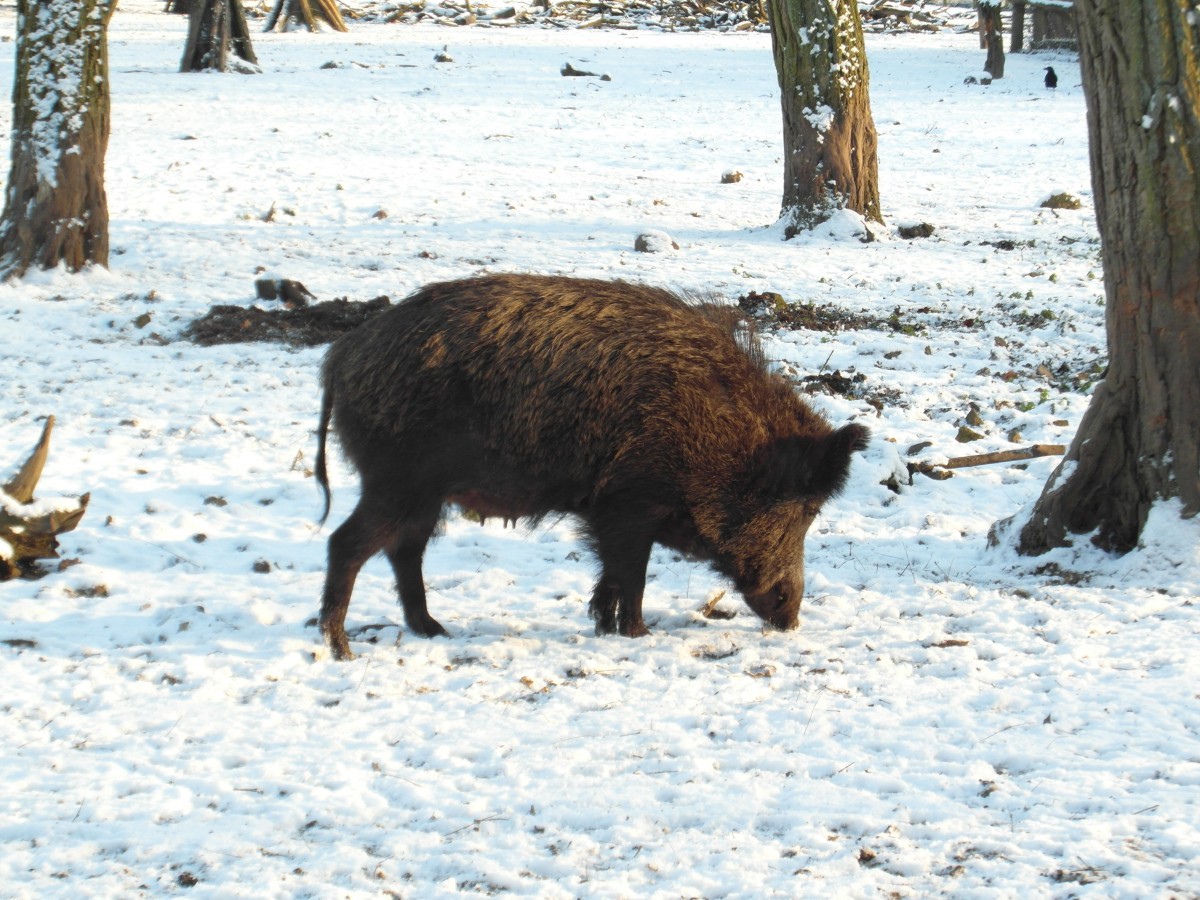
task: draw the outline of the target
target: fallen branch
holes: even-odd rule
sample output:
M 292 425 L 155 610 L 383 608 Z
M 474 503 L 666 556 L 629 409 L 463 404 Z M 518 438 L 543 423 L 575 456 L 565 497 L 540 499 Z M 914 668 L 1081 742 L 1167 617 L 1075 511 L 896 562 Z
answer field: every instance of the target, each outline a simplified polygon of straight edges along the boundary
M 1064 445 L 1050 444 L 1038 444 L 1025 448 L 1000 451 L 964 457 L 949 458 L 941 467 L 950 469 L 1017 461 L 1064 454 L 1066 449 Z
M 910 474 L 919 473 L 936 480 L 945 480 L 954 474 L 948 470 L 1001 463 L 1022 461 L 1049 456 L 1063 455 L 1066 449 L 1064 445 L 1050 444 L 1036 444 L 1025 448 L 999 451 L 962 457 L 949 458 L 944 463 L 920 462 L 909 462 L 908 467 Z

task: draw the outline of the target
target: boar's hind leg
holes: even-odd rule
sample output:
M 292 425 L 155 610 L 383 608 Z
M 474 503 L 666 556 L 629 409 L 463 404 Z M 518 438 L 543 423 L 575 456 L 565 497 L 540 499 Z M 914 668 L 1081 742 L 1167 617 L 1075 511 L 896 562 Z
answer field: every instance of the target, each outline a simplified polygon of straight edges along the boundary
M 406 517 L 401 525 L 388 505 L 363 498 L 351 515 L 331 536 L 329 542 L 327 575 L 318 626 L 336 660 L 354 659 L 345 630 L 345 620 L 356 577 L 363 564 L 378 551 L 386 550 L 394 568 L 408 623 L 414 631 L 426 636 L 446 632 L 427 614 L 420 566 L 424 547 L 436 525 L 437 514 L 414 519 Z
M 351 595 L 358 572 L 366 561 L 383 547 L 387 540 L 386 525 L 361 501 L 352 514 L 331 536 L 328 543 L 328 561 L 326 579 L 319 620 L 319 628 L 336 660 L 354 659 L 345 631 L 344 625 Z
M 601 526 L 593 520 L 590 524 L 590 541 L 600 561 L 601 572 L 589 605 L 589 613 L 596 623 L 596 634 L 610 634 L 618 631 L 624 636 L 637 637 L 650 633 L 642 618 L 642 603 L 648 563 L 653 541 L 651 537 L 640 534 L 626 522 L 614 523 L 608 527 Z
M 426 545 L 436 525 L 436 518 L 426 526 L 404 527 L 396 543 L 387 549 L 387 555 L 395 573 L 397 586 L 409 631 L 424 637 L 432 637 L 448 633 L 428 612 L 422 572 L 422 560 Z

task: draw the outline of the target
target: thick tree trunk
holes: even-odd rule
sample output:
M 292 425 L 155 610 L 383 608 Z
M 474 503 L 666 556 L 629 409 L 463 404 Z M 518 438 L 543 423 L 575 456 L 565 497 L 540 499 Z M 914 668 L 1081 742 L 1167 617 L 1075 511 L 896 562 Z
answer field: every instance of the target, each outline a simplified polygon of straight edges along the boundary
M 0 277 L 22 276 L 30 267 L 53 268 L 61 263 L 74 272 L 91 263 L 108 264 L 108 214 L 104 183 L 104 163 L 110 129 L 106 28 L 117 0 L 19 0 L 10 174 L 0 228 Z
M 773 52 L 780 89 L 783 118 L 784 182 L 781 216 L 787 239 L 826 220 L 838 209 L 848 208 L 873 221 L 881 221 L 877 157 L 877 137 L 870 108 L 868 67 L 860 18 L 855 0 L 768 0 Z
M 189 31 L 181 65 L 181 72 L 208 71 L 226 72 L 228 65 L 228 53 L 231 48 L 237 56 L 251 65 L 257 65 L 257 58 L 252 46 L 245 13 L 240 0 L 195 0 L 190 11 Z
M 316 31 L 318 27 L 318 19 L 325 21 L 334 30 L 344 33 L 348 30 L 337 3 L 332 0 L 281 0 L 277 0 L 263 30 L 270 31 L 276 28 L 285 29 L 292 20 L 302 24 L 310 31 Z
M 1082 74 L 1087 103 L 1093 185 L 1104 260 L 1110 364 L 1062 464 L 1051 477 L 1019 535 L 1019 550 L 1030 555 L 1070 543 L 1068 535 L 1095 532 L 1094 543 L 1120 553 L 1135 547 L 1152 504 L 1163 498 L 1179 498 L 1184 516 L 1200 514 L 1200 30 L 1190 0 L 1145 0 L 1135 3 L 1076 0 Z
M 978 15 L 981 43 L 987 52 L 984 68 L 995 81 L 1004 77 L 1005 59 L 1002 31 L 1001 0 L 978 0 Z
M 1031 8 L 1033 24 L 1030 49 L 1035 50 L 1050 48 L 1074 48 L 1078 46 L 1077 31 L 1075 25 L 1075 10 L 1071 8 L 1048 7 L 1039 5 Z
M 1013 0 L 1012 9 L 1010 48 L 1010 53 L 1021 53 L 1024 48 L 1024 29 L 1026 6 L 1025 0 Z

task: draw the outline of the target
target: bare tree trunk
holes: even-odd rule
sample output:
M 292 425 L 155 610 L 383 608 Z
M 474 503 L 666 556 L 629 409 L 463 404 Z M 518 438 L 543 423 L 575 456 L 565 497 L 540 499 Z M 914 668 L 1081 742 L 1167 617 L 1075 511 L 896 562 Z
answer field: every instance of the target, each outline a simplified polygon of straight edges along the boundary
M 1002 30 L 1001 5 L 1002 0 L 977 0 L 977 7 L 981 44 L 987 52 L 984 68 L 995 81 L 1004 77 L 1005 63 Z
M 1179 498 L 1185 518 L 1200 514 L 1200 34 L 1189 0 L 1145 0 L 1135 3 L 1077 0 L 1081 68 L 1087 103 L 1093 185 L 1104 260 L 1110 364 L 1062 464 L 1055 470 L 1019 535 L 1019 550 L 1030 555 L 1070 543 L 1068 535 L 1095 532 L 1094 543 L 1120 553 L 1135 548 L 1152 504 L 1161 499 Z
M 195 0 L 190 10 L 189 31 L 181 65 L 181 72 L 204 71 L 226 71 L 228 67 L 228 53 L 231 48 L 239 58 L 252 65 L 257 65 L 257 59 L 252 46 L 244 9 L 240 0 Z
M 828 219 L 837 209 L 848 208 L 873 221 L 882 221 L 878 186 L 877 137 L 870 108 L 868 67 L 860 18 L 855 0 L 767 0 L 772 34 L 772 47 L 781 94 L 784 152 L 784 184 L 781 217 L 787 239 Z
M 1024 48 L 1024 29 L 1026 6 L 1025 0 L 1013 0 L 1012 11 L 1010 53 L 1021 53 Z
M 285 29 L 290 21 L 299 21 L 310 31 L 317 31 L 319 18 L 324 21 L 333 29 L 340 32 L 347 32 L 348 30 L 337 3 L 331 0 L 281 0 L 277 0 L 267 20 L 264 31 L 270 31 L 276 28 Z
M 13 121 L 10 174 L 0 226 L 0 277 L 22 276 L 30 267 L 52 268 L 62 263 L 75 272 L 90 263 L 108 264 L 108 214 L 104 183 L 104 164 L 110 128 L 106 28 L 117 0 L 18 0 L 17 62 L 13 90 Z

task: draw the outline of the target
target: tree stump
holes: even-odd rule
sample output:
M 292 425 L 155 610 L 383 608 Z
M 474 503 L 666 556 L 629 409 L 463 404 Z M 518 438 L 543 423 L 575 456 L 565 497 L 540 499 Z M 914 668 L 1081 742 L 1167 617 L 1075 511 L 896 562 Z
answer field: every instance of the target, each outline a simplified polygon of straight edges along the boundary
M 33 573 L 35 560 L 57 558 L 57 535 L 75 529 L 85 512 L 91 495 L 85 494 L 77 499 L 32 502 L 35 489 L 48 455 L 50 435 L 55 421 L 52 415 L 46 421 L 41 437 L 33 451 L 14 477 L 0 488 L 0 581 Z

